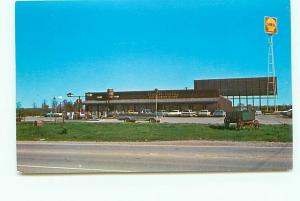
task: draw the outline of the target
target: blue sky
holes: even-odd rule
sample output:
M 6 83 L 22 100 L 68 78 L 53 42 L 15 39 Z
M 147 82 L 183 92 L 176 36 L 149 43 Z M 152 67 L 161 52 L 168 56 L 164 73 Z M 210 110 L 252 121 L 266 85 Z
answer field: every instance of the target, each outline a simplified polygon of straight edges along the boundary
M 16 2 L 16 55 L 17 101 L 21 102 L 24 107 L 31 107 L 34 101 L 39 106 L 45 98 L 50 105 L 50 99 L 54 96 L 65 96 L 70 91 L 76 94 L 83 94 L 89 91 L 105 91 L 108 87 L 117 90 L 150 90 L 155 88 L 164 89 L 181 89 L 185 87 L 193 88 L 193 79 L 249 77 L 267 76 L 267 67 L 268 39 L 263 29 L 263 16 L 276 16 L 278 20 L 278 34 L 274 36 L 274 45 L 276 72 L 278 79 L 278 103 L 283 104 L 291 104 L 291 93 L 290 6 L 288 0 L 212 0 L 161 1 L 106 0 L 107 1 L 71 2 Z

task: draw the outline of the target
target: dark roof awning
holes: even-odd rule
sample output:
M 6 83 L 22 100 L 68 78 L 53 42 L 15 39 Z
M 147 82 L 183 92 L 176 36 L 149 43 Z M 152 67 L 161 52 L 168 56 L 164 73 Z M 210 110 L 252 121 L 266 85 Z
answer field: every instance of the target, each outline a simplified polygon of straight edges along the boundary
M 214 97 L 216 98 L 186 98 L 168 99 L 157 99 L 158 104 L 159 103 L 214 103 L 218 102 L 220 98 L 218 97 Z M 156 101 L 155 99 L 124 99 L 120 100 L 110 100 L 109 103 L 112 104 L 139 104 L 155 103 Z M 90 104 L 107 104 L 107 101 L 88 100 L 86 101 L 85 101 L 82 103 L 87 105 Z

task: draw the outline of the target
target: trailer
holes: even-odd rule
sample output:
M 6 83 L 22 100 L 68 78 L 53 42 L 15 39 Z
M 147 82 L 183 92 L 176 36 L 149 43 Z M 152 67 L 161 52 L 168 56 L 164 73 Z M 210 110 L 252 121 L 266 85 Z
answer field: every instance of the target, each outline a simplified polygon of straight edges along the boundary
M 226 113 L 226 118 L 225 116 L 224 122 L 225 128 L 229 128 L 230 123 L 236 123 L 237 125 L 237 127 L 235 128 L 239 129 L 243 127 L 244 125 L 248 125 L 252 127 L 257 128 L 259 127 L 259 123 L 258 120 L 255 119 L 255 112 L 253 111 L 232 111 L 234 112 L 230 112 Z

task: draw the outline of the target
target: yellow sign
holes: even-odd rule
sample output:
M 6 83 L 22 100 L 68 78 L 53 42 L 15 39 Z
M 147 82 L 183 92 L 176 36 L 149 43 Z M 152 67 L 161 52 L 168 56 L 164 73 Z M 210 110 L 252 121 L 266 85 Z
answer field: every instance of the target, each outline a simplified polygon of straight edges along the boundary
M 265 24 L 264 22 L 264 27 L 265 33 L 272 34 L 276 34 L 277 32 L 277 18 L 273 17 L 265 17 L 264 20 Z
M 172 93 L 164 92 L 158 92 L 157 96 L 156 94 L 157 93 L 150 93 L 149 91 L 148 96 L 148 98 L 151 99 L 155 99 L 157 97 L 157 99 L 174 99 L 178 98 L 179 94 L 178 93 L 174 93 L 170 92 Z

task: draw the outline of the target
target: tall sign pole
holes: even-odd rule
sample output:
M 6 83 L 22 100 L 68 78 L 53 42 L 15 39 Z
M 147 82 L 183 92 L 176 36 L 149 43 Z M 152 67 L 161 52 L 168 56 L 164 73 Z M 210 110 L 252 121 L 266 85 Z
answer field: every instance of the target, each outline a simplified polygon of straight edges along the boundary
M 273 37 L 276 33 L 277 35 L 277 18 L 273 17 L 266 16 L 264 19 L 264 30 L 267 35 L 268 33 L 268 74 L 267 93 L 267 111 L 269 111 L 269 102 L 270 96 L 273 96 L 274 98 L 274 110 L 277 111 L 277 88 L 276 83 L 275 64 L 274 60 L 273 41 Z

